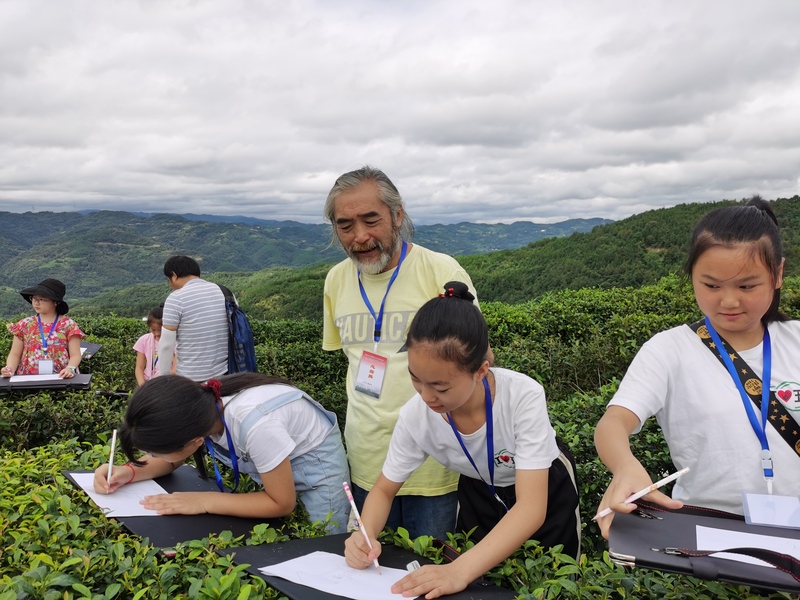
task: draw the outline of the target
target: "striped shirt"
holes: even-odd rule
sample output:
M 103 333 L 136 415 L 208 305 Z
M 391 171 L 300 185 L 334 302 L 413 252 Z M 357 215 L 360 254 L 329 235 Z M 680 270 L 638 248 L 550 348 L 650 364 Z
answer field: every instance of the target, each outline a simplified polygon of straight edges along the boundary
M 195 381 L 202 381 L 225 374 L 227 370 L 229 329 L 224 296 L 218 285 L 199 278 L 189 279 L 182 288 L 172 292 L 164 303 L 162 325 L 177 327 L 177 351 L 178 358 L 176 373 L 187 377 Z

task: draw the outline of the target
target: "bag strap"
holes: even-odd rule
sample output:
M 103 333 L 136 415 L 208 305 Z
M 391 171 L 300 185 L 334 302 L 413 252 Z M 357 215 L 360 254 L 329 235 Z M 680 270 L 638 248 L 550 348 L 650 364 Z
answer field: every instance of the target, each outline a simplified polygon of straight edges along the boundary
M 796 581 L 800 582 L 800 562 L 792 556 L 761 548 L 741 547 L 711 551 L 696 550 L 683 548 L 664 548 L 663 553 L 694 558 L 709 557 L 721 552 L 739 554 L 758 559 L 765 562 L 782 571 L 792 576 Z
M 224 296 L 226 302 L 230 303 L 234 306 L 238 306 L 238 303 L 236 302 L 235 297 L 231 290 L 225 286 L 221 284 L 217 284 Z
M 770 407 L 769 422 L 796 454 L 800 455 L 800 426 L 786 408 L 783 402 L 777 398 L 775 391 L 770 393 Z M 757 408 L 761 410 L 762 381 L 724 338 L 720 337 L 727 352 L 731 359 L 742 384 L 746 392 Z M 720 349 L 716 347 L 705 325 L 704 320 L 701 320 L 688 326 L 698 335 L 704 344 L 718 359 L 724 365 L 724 361 L 720 353 Z M 789 422 L 795 426 L 788 426 Z
M 244 462 L 249 460 L 249 453 L 244 451 L 247 435 L 252 426 L 265 415 L 274 410 L 293 401 L 306 397 L 306 393 L 301 390 L 297 389 L 280 394 L 252 408 L 243 420 L 239 430 L 239 448 L 242 453 L 241 458 Z

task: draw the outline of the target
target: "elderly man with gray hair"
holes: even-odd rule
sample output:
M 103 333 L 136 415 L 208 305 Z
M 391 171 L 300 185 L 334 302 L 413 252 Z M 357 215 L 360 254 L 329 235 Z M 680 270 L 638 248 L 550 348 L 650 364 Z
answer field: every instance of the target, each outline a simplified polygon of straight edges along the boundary
M 333 267 L 325 280 L 323 350 L 343 350 L 348 360 L 346 383 L 348 399 L 345 434 L 354 497 L 360 511 L 368 492 L 380 474 L 400 408 L 416 393 L 409 374 L 407 356 L 404 346 L 407 328 L 419 307 L 440 293 L 446 281 L 464 281 L 476 296 L 470 277 L 453 258 L 411 243 L 414 229 L 397 188 L 381 170 L 367 166 L 339 176 L 327 197 L 323 214 L 332 226 L 332 242 L 342 247 L 348 258 Z M 387 525 L 394 529 L 402 525 L 413 538 L 424 534 L 443 539 L 455 528 L 457 475 L 429 458 L 407 481 L 394 501 Z

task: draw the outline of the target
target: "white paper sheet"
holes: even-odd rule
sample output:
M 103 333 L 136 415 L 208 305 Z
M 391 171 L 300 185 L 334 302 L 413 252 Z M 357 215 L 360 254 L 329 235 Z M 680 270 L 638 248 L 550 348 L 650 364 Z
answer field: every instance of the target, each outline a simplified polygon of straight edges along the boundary
M 145 508 L 139 503 L 145 496 L 168 493 L 159 484 L 151 480 L 137 482 L 125 485 L 111 494 L 100 494 L 95 492 L 93 484 L 94 473 L 74 472 L 69 474 L 108 517 L 153 516 L 159 516 L 155 510 Z
M 800 529 L 800 497 L 763 494 L 743 493 L 743 499 L 746 521 L 751 524 Z
M 59 374 L 43 374 L 41 375 L 15 375 L 10 378 L 10 383 L 32 382 L 35 381 L 55 381 L 60 379 Z
M 696 526 L 697 550 L 721 550 L 730 548 L 749 547 L 767 549 L 790 555 L 800 561 L 800 540 L 712 528 L 701 526 Z M 717 558 L 723 558 L 751 564 L 772 567 L 769 564 L 757 559 L 742 555 L 730 553 L 719 553 L 712 555 Z
M 266 575 L 275 576 L 325 592 L 357 600 L 397 600 L 403 596 L 391 593 L 391 586 L 409 573 L 404 570 L 381 566 L 381 575 L 373 566 L 363 570 L 353 569 L 347 565 L 343 556 L 327 552 L 317 551 L 304 556 L 258 569 Z

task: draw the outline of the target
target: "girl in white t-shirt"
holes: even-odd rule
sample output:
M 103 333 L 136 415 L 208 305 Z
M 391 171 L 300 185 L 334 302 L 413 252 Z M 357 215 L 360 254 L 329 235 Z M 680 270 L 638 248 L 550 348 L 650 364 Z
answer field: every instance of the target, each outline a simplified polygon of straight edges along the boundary
M 214 514 L 253 518 L 271 518 L 287 516 L 294 510 L 298 498 L 302 500 L 312 522 L 330 520 L 325 527 L 328 533 L 346 532 L 350 506 L 341 484 L 350 477 L 336 416 L 286 381 L 256 373 L 239 373 L 200 383 L 178 375 L 162 375 L 143 384 L 131 396 L 119 434 L 120 445 L 130 462 L 114 468 L 111 480 L 107 480 L 108 464 L 101 465 L 95 472 L 94 487 L 98 493 L 112 493 L 131 482 L 152 479 L 171 473 L 193 454 L 201 476 L 206 477 L 204 457 L 206 448 L 211 454 L 219 492 L 187 492 L 147 496 L 143 505 L 162 514 Z M 232 468 L 237 486 L 240 473 L 248 473 L 264 488 L 248 493 L 225 493 L 217 460 Z
M 685 503 L 742 514 L 742 492 L 766 493 L 774 482 L 775 494 L 800 495 L 800 444 L 788 444 L 779 431 L 783 423 L 794 424 L 788 431 L 800 430 L 797 422 L 800 373 L 797 357 L 800 353 L 800 325 L 778 311 L 784 266 L 780 230 L 769 204 L 757 196 L 743 205 L 721 208 L 708 213 L 695 227 L 685 268 L 693 286 L 698 306 L 706 319 L 692 326 L 684 325 L 657 334 L 640 349 L 596 429 L 595 442 L 600 458 L 614 475 L 599 508 L 628 513 L 636 507 L 624 500 L 663 475 L 652 477 L 632 453 L 628 437 L 639 430 L 646 419 L 655 415 L 664 433 L 675 469 L 691 469 L 677 480 L 671 498 L 656 490 L 644 498 L 674 510 Z M 768 416 L 765 427 L 760 423 L 765 416 L 746 392 L 756 393 Z M 607 538 L 613 513 L 598 520 L 603 534 Z M 775 411 L 775 391 L 788 410 L 782 417 Z M 771 461 L 762 465 L 762 450 L 770 453 Z M 708 346 L 713 342 L 714 348 L 725 347 L 720 356 Z M 733 365 L 741 358 L 748 368 Z M 769 376 L 762 372 L 771 363 Z M 767 380 L 762 390 L 761 375 Z
M 372 540 L 372 550 L 360 531 L 346 540 L 345 556 L 350 567 L 368 568 L 381 553 L 376 537 L 385 525 L 393 499 L 411 473 L 430 456 L 461 475 L 458 489 L 459 509 L 457 531 L 470 531 L 477 544 L 450 564 L 423 566 L 393 585 L 392 592 L 412 596 L 426 594 L 429 599 L 463 590 L 469 583 L 512 554 L 528 539 L 537 539 L 545 548 L 563 543 L 565 554 L 579 555 L 580 527 L 574 465 L 560 448 L 548 417 L 542 386 L 527 376 L 504 369 L 491 368 L 487 325 L 465 283 L 451 281 L 445 285 L 445 293 L 423 305 L 412 320 L 407 337 L 408 369 L 417 394 L 401 409 L 380 477 L 367 496 L 361 518 Z

